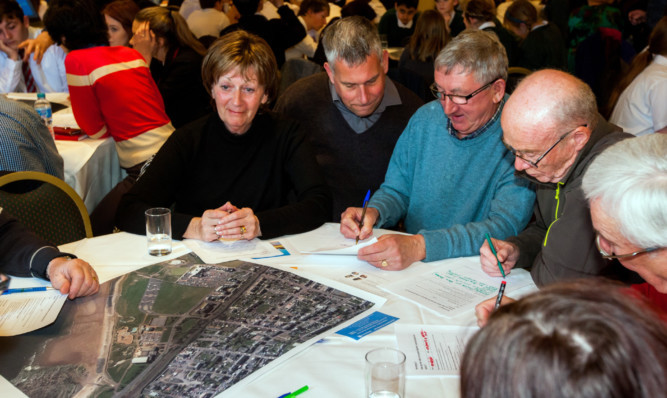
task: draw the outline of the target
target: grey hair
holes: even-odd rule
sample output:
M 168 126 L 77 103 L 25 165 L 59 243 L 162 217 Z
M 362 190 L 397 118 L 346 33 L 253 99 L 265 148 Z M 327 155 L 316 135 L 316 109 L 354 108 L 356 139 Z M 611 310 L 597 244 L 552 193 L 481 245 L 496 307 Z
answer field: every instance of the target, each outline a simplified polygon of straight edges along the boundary
M 466 346 L 460 365 L 461 398 L 486 398 L 547 397 L 556 398 L 619 397 L 649 398 L 663 395 L 665 390 L 664 378 L 667 371 L 667 334 L 664 323 L 656 311 L 640 298 L 626 293 L 622 285 L 589 278 L 588 279 L 550 285 L 518 301 L 502 306 L 491 315 L 486 326 L 471 337 Z
M 486 84 L 495 79 L 501 78 L 507 81 L 508 58 L 504 47 L 494 33 L 478 30 L 465 30 L 448 43 L 446 47 L 438 54 L 434 64 L 435 70 L 444 69 L 445 75 L 460 65 L 466 73 L 472 73 L 476 82 Z
M 590 201 L 599 200 L 606 214 L 618 223 L 622 235 L 632 243 L 640 248 L 659 247 L 667 247 L 667 134 L 651 134 L 625 140 L 612 145 L 595 158 L 588 168 L 583 179 L 582 186 L 586 199 Z
M 382 47 L 380 38 L 377 30 L 373 24 L 365 18 L 360 16 L 353 16 L 340 19 L 332 24 L 326 29 L 322 40 L 326 57 L 332 71 L 336 60 L 340 60 L 351 66 L 361 65 L 372 54 L 376 54 L 382 63 Z

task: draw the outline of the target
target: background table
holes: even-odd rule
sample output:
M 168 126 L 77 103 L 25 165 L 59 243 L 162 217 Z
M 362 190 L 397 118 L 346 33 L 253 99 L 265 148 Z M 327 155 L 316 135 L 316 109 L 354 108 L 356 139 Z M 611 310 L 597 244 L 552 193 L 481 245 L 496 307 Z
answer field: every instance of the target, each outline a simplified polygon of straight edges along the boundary
M 56 147 L 64 161 L 64 180 L 69 185 L 81 196 L 90 214 L 102 199 L 126 174 L 120 167 L 114 141 L 110 138 L 96 140 L 87 138 L 80 141 L 68 141 L 56 140 Z
M 108 138 L 102 140 L 84 139 L 80 141 L 68 141 L 56 140 L 56 147 L 64 161 L 64 181 L 76 191 L 83 200 L 89 213 L 93 211 L 102 198 L 119 182 L 127 175 L 120 167 L 113 139 Z M 53 104 L 57 103 L 69 107 L 53 113 L 54 126 L 78 128 L 72 111 L 68 93 L 47 93 L 45 98 Z M 35 101 L 37 93 L 9 93 L 8 98 L 21 101 Z

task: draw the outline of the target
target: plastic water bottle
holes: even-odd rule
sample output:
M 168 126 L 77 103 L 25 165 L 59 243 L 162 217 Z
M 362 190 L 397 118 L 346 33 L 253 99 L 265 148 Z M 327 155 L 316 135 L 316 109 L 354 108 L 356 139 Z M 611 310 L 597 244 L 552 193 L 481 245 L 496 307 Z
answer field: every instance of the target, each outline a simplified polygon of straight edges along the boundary
M 34 107 L 36 111 L 40 116 L 42 120 L 48 129 L 52 137 L 54 137 L 52 110 L 50 103 L 46 98 L 44 93 L 37 93 L 37 99 L 34 104 Z

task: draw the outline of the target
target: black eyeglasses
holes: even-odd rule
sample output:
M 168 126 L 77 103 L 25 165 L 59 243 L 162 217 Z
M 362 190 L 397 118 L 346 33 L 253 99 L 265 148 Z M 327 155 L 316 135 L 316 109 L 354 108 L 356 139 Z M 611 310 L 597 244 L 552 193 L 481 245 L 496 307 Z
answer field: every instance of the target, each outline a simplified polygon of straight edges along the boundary
M 458 105 L 463 105 L 467 104 L 469 100 L 492 85 L 494 83 L 501 78 L 496 78 L 468 95 L 465 96 L 452 94 L 446 94 L 445 92 L 439 91 L 436 83 L 434 83 L 429 87 L 432 93 L 437 99 L 442 100 L 446 97 L 450 99 L 454 103 Z
M 580 127 L 586 127 L 588 124 L 577 126 L 577 127 L 569 131 L 564 134 L 548 149 L 534 161 L 528 159 L 519 151 L 518 151 L 509 145 L 505 143 L 505 145 L 510 152 L 516 157 L 536 168 L 538 168 L 538 163 L 564 139 L 570 134 L 575 131 Z
M 597 248 L 601 255 L 605 259 L 620 259 L 634 257 L 638 255 L 655 251 L 661 248 L 658 247 L 653 247 L 631 253 L 616 255 L 612 253 L 609 253 L 601 247 L 600 242 L 600 237 L 599 233 L 596 233 L 596 244 Z

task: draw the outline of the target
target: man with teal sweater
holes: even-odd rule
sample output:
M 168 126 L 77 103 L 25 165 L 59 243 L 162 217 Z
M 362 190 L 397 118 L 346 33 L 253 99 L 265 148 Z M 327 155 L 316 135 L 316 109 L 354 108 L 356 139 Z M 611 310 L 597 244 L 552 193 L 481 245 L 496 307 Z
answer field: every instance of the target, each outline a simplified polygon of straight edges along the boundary
M 358 258 L 383 269 L 400 270 L 419 260 L 432 261 L 453 257 L 477 255 L 486 233 L 494 237 L 509 237 L 523 230 L 529 220 L 535 197 L 531 184 L 514 176 L 513 156 L 503 144 L 500 117 L 506 97 L 504 93 L 507 70 L 507 58 L 504 48 L 494 35 L 482 31 L 466 31 L 459 35 L 440 53 L 435 62 L 435 84 L 431 87 L 438 99 L 421 107 L 411 119 L 396 145 L 383 184 L 370 201 L 360 230 L 362 208 L 348 208 L 342 216 L 341 231 L 346 237 L 364 239 L 372 235 L 372 227 L 394 227 L 401 219 L 411 236 L 392 234 L 382 236 L 376 244 L 360 249 Z

